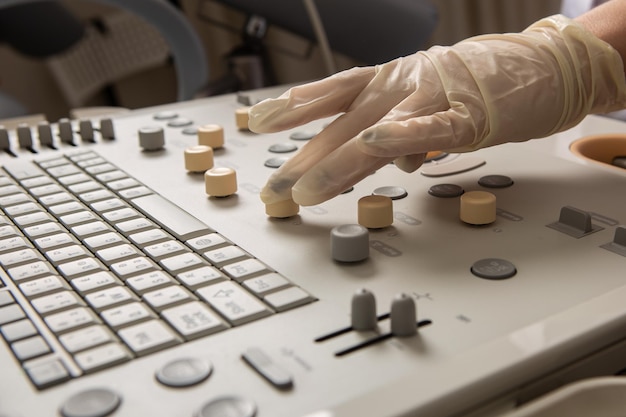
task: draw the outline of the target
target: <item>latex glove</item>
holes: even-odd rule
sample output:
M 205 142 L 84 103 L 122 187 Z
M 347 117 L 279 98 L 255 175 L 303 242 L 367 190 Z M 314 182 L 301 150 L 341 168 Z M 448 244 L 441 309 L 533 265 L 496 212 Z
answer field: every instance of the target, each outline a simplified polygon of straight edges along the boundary
M 260 195 L 267 204 L 291 198 L 300 205 L 318 204 L 344 191 L 380 167 L 394 160 L 401 169 L 410 172 L 418 168 L 429 151 L 465 152 L 502 143 L 544 137 L 573 126 L 590 113 L 602 113 L 626 107 L 626 85 L 623 64 L 618 53 L 609 45 L 595 37 L 578 24 L 562 16 L 553 16 L 537 22 L 521 33 L 477 36 L 450 47 L 436 47 L 379 66 L 347 70 L 320 81 L 293 88 L 278 98 L 263 101 L 250 109 L 250 129 L 257 132 L 273 132 L 291 128 L 319 118 L 342 114 L 337 118 L 272 175 Z

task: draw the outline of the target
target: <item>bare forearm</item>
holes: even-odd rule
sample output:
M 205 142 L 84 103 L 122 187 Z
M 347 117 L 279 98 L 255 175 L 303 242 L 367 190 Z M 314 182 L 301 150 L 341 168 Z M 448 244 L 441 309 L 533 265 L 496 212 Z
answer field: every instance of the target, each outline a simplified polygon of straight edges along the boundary
M 626 0 L 613 0 L 595 8 L 575 19 L 593 34 L 611 45 L 618 51 L 623 60 L 626 64 Z

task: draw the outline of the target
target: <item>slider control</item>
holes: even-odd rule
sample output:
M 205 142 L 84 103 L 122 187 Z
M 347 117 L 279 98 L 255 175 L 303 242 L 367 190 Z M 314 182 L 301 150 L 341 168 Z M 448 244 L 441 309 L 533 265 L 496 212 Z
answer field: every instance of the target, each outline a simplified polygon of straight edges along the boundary
M 403 292 L 395 297 L 392 301 L 390 316 L 391 322 L 391 333 L 397 337 L 409 337 L 414 335 L 417 333 L 416 320 L 416 308 L 414 299 Z
M 51 125 L 46 121 L 40 121 L 37 126 L 37 132 L 40 145 L 44 147 L 48 147 L 53 148 L 55 147 L 53 135 Z
M 20 123 L 16 130 L 17 135 L 18 139 L 18 143 L 20 148 L 29 150 L 34 151 L 34 144 L 31 130 L 29 125 L 25 123 Z
M 613 240 L 601 246 L 602 248 L 623 256 L 626 257 L 626 226 L 618 226 L 615 231 Z
M 75 145 L 73 129 L 70 120 L 66 118 L 63 118 L 58 121 L 59 136 L 62 143 L 66 143 L 71 145 Z
M 378 318 L 376 314 L 376 301 L 374 295 L 371 291 L 362 288 L 356 291 L 352 298 L 351 305 L 351 321 L 352 329 L 357 331 L 376 330 L 377 326 Z
M 4 126 L 0 125 L 0 149 L 4 150 L 4 151 L 13 156 L 17 156 L 16 155 L 12 149 L 11 143 L 8 131 L 7 130 Z

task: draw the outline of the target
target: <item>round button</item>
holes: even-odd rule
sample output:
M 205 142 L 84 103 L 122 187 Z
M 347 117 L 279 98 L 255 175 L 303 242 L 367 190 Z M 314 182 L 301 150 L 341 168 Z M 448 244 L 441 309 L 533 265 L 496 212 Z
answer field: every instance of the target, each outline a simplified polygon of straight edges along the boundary
M 186 148 L 184 152 L 185 162 L 185 168 L 191 172 L 204 172 L 207 170 L 212 168 L 214 164 L 213 151 L 212 147 L 201 145 L 197 145 Z
M 267 215 L 274 218 L 286 218 L 294 216 L 298 214 L 299 210 L 299 206 L 293 200 L 289 199 L 274 203 L 265 205 L 265 210 Z
M 478 180 L 478 184 L 485 187 L 490 188 L 504 188 L 509 187 L 513 185 L 513 181 L 510 177 L 503 175 L 488 175 L 482 177 Z
M 167 126 L 175 128 L 178 128 L 188 126 L 193 124 L 193 121 L 189 119 L 185 118 L 177 118 L 167 123 Z
M 249 119 L 249 107 L 244 107 L 237 109 L 235 112 L 235 117 L 236 125 L 239 130 L 247 130 L 249 129 L 248 125 Z
M 390 315 L 391 325 L 391 331 L 394 336 L 399 337 L 407 337 L 415 335 L 417 333 L 416 308 L 414 299 L 407 294 L 401 293 L 392 300 Z
M 205 172 L 205 189 L 207 195 L 217 197 L 225 197 L 236 193 L 237 189 L 237 182 L 236 171 L 230 168 L 224 167 L 216 167 Z
M 198 129 L 196 126 L 190 126 L 183 129 L 182 132 L 184 135 L 188 135 L 190 136 L 197 135 Z
M 222 126 L 215 124 L 207 124 L 197 128 L 198 142 L 199 145 L 204 145 L 212 147 L 214 149 L 218 149 L 224 146 L 224 130 Z
M 145 150 L 150 151 L 159 150 L 163 148 L 165 144 L 165 140 L 164 131 L 162 127 L 154 126 L 147 126 L 139 129 L 138 133 L 139 137 L 139 146 Z
M 475 262 L 471 268 L 471 273 L 478 277 L 493 280 L 500 280 L 509 278 L 514 276 L 517 271 L 515 266 L 507 260 L 495 258 L 486 258 Z
M 430 187 L 428 193 L 436 197 L 445 198 L 452 198 L 461 196 L 464 192 L 464 189 L 460 186 L 453 184 L 438 184 Z
M 208 361 L 195 358 L 182 358 L 167 363 L 156 372 L 156 377 L 159 382 L 167 386 L 174 387 L 186 387 L 195 385 L 207 379 L 210 375 L 212 371 L 212 365 Z
M 468 192 L 461 196 L 460 201 L 460 218 L 463 222 L 474 225 L 483 225 L 493 223 L 496 219 L 496 197 L 492 193 L 481 191 L 471 191 L 473 192 Z
M 371 330 L 375 330 L 377 327 L 377 320 L 376 301 L 373 293 L 366 289 L 363 288 L 356 291 L 351 300 L 351 325 L 353 329 L 358 331 Z
M 403 188 L 398 186 L 386 186 L 380 187 L 375 189 L 372 194 L 375 195 L 379 195 L 386 196 L 392 199 L 392 200 L 396 200 L 404 198 L 408 195 L 407 191 Z
M 389 226 L 393 223 L 393 208 L 391 198 L 384 196 L 373 195 L 369 196 L 363 197 L 358 201 L 358 223 L 364 227 L 372 229 L 383 228 Z
M 239 397 L 231 396 L 227 396 L 223 397 L 220 397 L 205 404 L 194 417 L 254 417 L 256 414 L 256 405 L 251 401 Z
M 289 159 L 286 157 L 273 157 L 275 158 L 270 158 L 266 160 L 264 164 L 266 167 L 273 168 L 279 168 L 283 164 Z
M 288 153 L 298 150 L 297 146 L 291 143 L 280 143 L 278 144 L 274 144 L 269 147 L 268 150 L 273 153 Z
M 178 115 L 178 114 L 172 111 L 164 111 L 157 113 L 153 116 L 155 120 L 166 120 L 173 119 L 179 116 Z
M 369 257 L 369 233 L 366 227 L 358 224 L 347 224 L 334 227 L 331 231 L 331 253 L 334 260 L 341 262 L 357 262 L 365 260 Z
M 307 141 L 311 139 L 316 136 L 317 133 L 312 131 L 297 131 L 290 134 L 289 138 L 293 140 L 300 141 Z
M 79 392 L 71 397 L 62 405 L 60 410 L 63 417 L 104 417 L 109 415 L 115 411 L 121 403 L 121 397 L 111 390 L 100 388 L 96 388 Z

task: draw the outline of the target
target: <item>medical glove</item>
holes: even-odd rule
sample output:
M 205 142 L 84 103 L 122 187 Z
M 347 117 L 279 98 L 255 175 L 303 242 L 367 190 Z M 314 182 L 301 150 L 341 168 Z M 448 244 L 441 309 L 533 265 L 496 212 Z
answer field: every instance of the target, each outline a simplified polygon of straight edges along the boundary
M 608 44 L 594 36 L 577 23 L 558 14 L 539 21 L 520 33 L 483 35 L 467 39 L 449 47 L 438 46 L 374 67 L 354 68 L 315 82 L 292 88 L 279 98 L 266 100 L 251 108 L 249 126 L 255 133 L 274 132 L 292 128 L 317 119 L 339 115 L 271 176 L 260 196 L 267 205 L 291 198 L 300 205 L 315 205 L 337 195 L 386 164 L 394 161 L 401 170 L 411 172 L 420 167 L 428 151 L 466 152 L 506 142 L 515 142 L 548 136 L 576 125 L 588 114 L 609 112 L 626 107 L 626 86 L 623 63 L 618 53 Z

